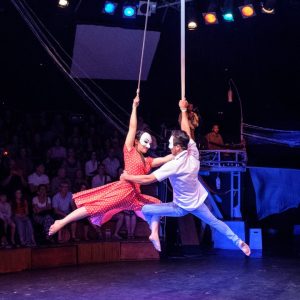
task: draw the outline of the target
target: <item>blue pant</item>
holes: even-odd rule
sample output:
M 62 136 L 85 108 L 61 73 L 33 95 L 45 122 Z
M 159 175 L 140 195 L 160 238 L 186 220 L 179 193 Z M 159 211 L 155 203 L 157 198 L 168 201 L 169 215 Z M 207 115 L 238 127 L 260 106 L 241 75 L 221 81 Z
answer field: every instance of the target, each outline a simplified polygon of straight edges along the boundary
M 214 228 L 224 235 L 229 239 L 237 246 L 239 245 L 240 239 L 225 223 L 219 220 L 215 217 L 204 203 L 199 207 L 193 211 L 189 211 L 185 210 L 172 202 L 168 202 L 170 203 L 152 204 L 143 206 L 142 211 L 148 223 L 151 224 L 151 220 L 153 220 L 160 216 L 173 217 L 181 217 L 186 215 L 190 213 L 194 215 L 210 226 Z

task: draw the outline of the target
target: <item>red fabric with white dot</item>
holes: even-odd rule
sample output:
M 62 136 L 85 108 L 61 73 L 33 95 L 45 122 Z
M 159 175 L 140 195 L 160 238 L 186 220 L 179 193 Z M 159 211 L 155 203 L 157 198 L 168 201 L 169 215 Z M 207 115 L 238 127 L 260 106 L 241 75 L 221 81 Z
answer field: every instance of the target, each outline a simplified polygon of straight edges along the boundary
M 113 215 L 121 211 L 126 210 L 140 211 L 145 204 L 151 204 L 160 203 L 160 200 L 151 196 L 141 194 L 140 185 L 124 181 L 118 181 L 109 184 L 80 192 L 73 195 L 73 198 L 77 207 L 85 207 L 89 215 L 90 221 L 94 224 L 100 226 L 111 219 Z M 145 158 L 145 165 L 143 162 L 141 156 L 134 147 L 129 152 L 124 145 L 123 154 L 124 152 L 125 170 L 132 175 L 144 175 L 150 172 L 153 158 L 149 157 Z

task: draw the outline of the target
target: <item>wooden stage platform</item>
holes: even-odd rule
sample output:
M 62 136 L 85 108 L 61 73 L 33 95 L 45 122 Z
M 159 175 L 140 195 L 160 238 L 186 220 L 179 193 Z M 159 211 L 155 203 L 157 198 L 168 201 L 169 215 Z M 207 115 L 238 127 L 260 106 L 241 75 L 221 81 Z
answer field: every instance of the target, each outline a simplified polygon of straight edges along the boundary
M 9 273 L 33 269 L 50 268 L 63 266 L 67 266 L 109 262 L 128 261 L 159 260 L 159 254 L 153 247 L 152 243 L 145 241 L 113 241 L 109 242 L 91 242 L 59 245 L 44 247 L 8 249 L 0 249 L 0 273 Z

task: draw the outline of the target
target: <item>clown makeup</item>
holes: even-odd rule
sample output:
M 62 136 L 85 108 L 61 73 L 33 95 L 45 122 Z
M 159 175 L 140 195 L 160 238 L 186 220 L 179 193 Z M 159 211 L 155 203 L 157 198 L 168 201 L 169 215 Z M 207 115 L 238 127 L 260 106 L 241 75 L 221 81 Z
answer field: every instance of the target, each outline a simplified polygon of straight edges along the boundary
M 152 141 L 151 135 L 149 133 L 145 132 L 141 135 L 141 136 L 139 140 L 140 144 L 143 146 L 148 148 L 149 150 L 150 146 L 150 145 Z
M 172 149 L 174 146 L 174 138 L 172 135 L 169 140 L 169 147 L 168 145 L 169 149 Z

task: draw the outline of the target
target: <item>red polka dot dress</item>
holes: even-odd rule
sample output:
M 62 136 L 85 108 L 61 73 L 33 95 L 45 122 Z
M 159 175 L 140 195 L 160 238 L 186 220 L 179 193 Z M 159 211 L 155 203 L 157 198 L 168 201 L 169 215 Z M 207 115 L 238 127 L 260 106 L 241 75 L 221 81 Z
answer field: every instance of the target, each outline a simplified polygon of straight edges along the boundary
M 85 207 L 90 217 L 89 218 L 92 223 L 99 226 L 108 221 L 116 214 L 121 211 L 126 210 L 140 211 L 145 204 L 151 204 L 160 203 L 159 200 L 151 196 L 141 194 L 140 185 L 125 181 L 119 181 L 73 194 L 73 198 L 77 207 Z M 124 152 L 125 170 L 132 175 L 144 175 L 149 173 L 153 159 L 150 157 L 145 158 L 145 164 L 142 160 L 141 156 L 134 147 L 129 152 L 124 145 L 123 154 Z

